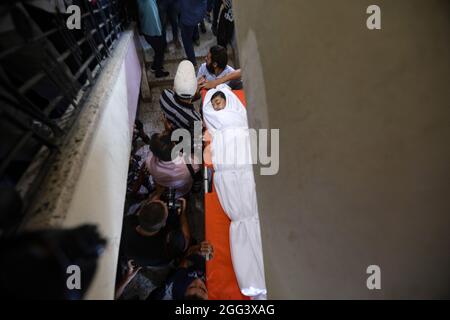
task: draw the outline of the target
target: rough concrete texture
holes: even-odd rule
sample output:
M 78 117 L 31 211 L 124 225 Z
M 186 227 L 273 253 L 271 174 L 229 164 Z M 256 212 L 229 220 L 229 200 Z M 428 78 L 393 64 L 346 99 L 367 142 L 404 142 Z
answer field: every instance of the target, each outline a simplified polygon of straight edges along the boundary
M 134 34 L 133 30 L 126 30 L 122 35 L 115 47 L 114 54 L 108 61 L 91 92 L 77 120 L 60 152 L 55 155 L 51 162 L 51 167 L 32 206 L 23 222 L 23 229 L 35 229 L 61 227 L 72 199 L 80 174 L 91 145 L 93 138 L 97 132 L 98 124 L 105 109 L 110 97 L 113 93 L 111 83 L 116 81 L 124 60 L 128 52 Z
M 274 176 L 255 176 L 261 220 L 268 298 L 286 299 L 343 298 L 450 298 L 450 292 L 450 168 L 450 90 L 450 2 L 445 0 L 418 0 L 376 1 L 382 12 L 382 30 L 372 32 L 366 28 L 366 9 L 374 1 L 362 0 L 333 1 L 287 0 L 270 1 L 252 0 L 234 0 L 240 57 L 247 94 L 249 120 L 254 127 L 280 128 L 280 172 Z M 381 267 L 381 290 L 368 290 L 366 268 L 373 263 Z

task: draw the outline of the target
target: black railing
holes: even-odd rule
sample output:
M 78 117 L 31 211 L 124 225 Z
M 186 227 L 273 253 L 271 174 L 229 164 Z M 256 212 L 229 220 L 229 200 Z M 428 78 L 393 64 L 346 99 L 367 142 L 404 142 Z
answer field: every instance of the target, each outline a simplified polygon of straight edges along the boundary
M 60 147 L 82 108 L 83 104 L 121 32 L 128 21 L 121 0 L 78 0 L 67 2 L 79 6 L 81 10 L 81 29 L 69 30 L 66 24 L 69 15 L 55 4 L 62 1 L 48 1 L 48 6 L 44 7 L 37 5 L 35 1 L 23 1 L 7 0 L 0 5 L 0 189 L 0 215 L 8 215 L 8 208 L 17 208 L 16 204 L 10 204 L 11 198 L 20 199 L 22 211 L 26 211 L 43 179 L 51 158 Z M 18 197 L 2 197 L 2 193 L 6 194 L 17 193 Z M 0 230 L 7 219 L 3 216 L 0 220 Z

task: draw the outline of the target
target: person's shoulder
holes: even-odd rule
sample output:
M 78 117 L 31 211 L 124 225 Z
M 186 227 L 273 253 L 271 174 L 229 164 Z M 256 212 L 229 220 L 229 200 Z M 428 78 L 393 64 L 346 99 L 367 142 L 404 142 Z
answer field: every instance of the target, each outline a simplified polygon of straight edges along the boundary
M 229 65 L 228 64 L 225 70 L 227 73 L 234 72 L 235 70 L 236 69 L 231 66 Z
M 164 108 L 164 106 L 168 104 L 172 106 L 173 106 L 173 102 L 175 99 L 175 93 L 173 90 L 169 89 L 164 89 L 161 93 L 159 100 L 160 105 Z
M 206 63 L 202 63 L 199 68 L 198 70 L 197 77 L 200 78 L 198 77 L 202 76 L 206 74 Z
M 169 89 L 164 89 L 161 94 L 160 100 L 161 98 L 162 100 L 163 96 L 174 96 L 174 94 L 175 94 L 173 90 Z

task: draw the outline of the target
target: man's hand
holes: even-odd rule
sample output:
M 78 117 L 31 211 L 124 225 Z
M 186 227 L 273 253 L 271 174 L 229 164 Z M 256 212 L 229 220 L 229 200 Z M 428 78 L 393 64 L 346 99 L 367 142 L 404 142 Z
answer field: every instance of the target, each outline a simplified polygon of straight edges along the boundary
M 211 81 L 207 81 L 200 86 L 201 89 L 207 89 L 207 90 L 215 88 L 219 85 L 222 84 L 229 82 L 229 81 L 241 79 L 241 69 L 238 69 L 218 79 Z
M 127 266 L 126 281 L 129 283 L 137 274 L 137 273 L 143 268 L 139 266 L 139 267 L 134 264 L 134 260 L 129 260 L 127 264 Z
M 205 77 L 206 76 L 203 76 L 199 78 L 198 81 L 198 87 L 200 87 L 207 81 Z
M 208 260 L 210 260 L 213 258 L 214 254 L 214 250 L 212 245 L 207 241 L 204 241 L 200 244 L 199 253 L 202 255 Z
M 222 83 L 221 81 L 217 80 L 214 80 L 210 81 L 206 81 L 201 85 L 200 86 L 201 89 L 205 89 L 208 90 L 216 88 L 216 87 Z

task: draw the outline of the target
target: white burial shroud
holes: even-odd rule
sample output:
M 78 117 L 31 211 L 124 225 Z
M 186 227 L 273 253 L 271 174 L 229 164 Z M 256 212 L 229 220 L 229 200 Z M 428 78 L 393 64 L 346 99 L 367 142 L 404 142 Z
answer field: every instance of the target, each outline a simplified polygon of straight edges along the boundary
M 245 108 L 234 93 L 226 86 L 220 86 L 216 89 L 209 90 L 205 97 L 203 104 L 203 113 L 206 126 L 212 137 L 211 151 L 214 170 L 214 183 L 221 205 L 231 221 L 230 230 L 230 246 L 233 266 L 241 292 L 248 297 L 263 298 L 266 294 L 262 248 L 257 202 L 252 163 L 250 137 L 248 128 L 247 113 Z M 225 94 L 227 102 L 225 109 L 218 111 L 214 110 L 211 103 L 212 94 L 220 90 Z

